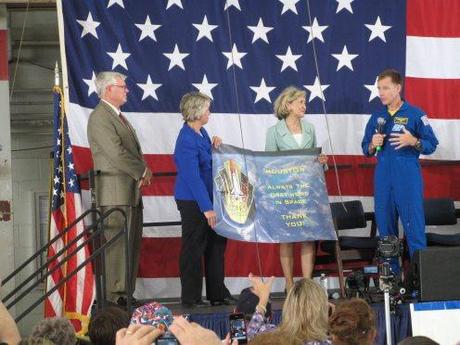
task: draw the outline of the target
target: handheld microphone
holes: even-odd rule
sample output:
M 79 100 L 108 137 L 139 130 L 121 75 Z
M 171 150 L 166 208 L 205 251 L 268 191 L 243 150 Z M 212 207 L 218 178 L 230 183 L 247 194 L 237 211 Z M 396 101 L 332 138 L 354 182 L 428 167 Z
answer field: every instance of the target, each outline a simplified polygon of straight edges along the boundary
M 384 118 L 380 117 L 377 120 L 377 133 L 379 134 L 383 134 L 383 129 L 386 122 L 386 120 Z M 377 146 L 376 149 L 377 152 L 381 151 L 381 146 Z

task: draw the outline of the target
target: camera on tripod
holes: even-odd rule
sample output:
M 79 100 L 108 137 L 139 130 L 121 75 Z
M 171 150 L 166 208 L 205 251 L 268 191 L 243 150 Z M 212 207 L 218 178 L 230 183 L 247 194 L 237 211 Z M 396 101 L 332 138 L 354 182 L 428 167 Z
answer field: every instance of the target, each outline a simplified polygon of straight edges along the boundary
M 376 251 L 376 256 L 378 263 L 379 285 L 379 290 L 390 295 L 391 309 L 393 310 L 395 305 L 400 301 L 406 290 L 402 286 L 401 280 L 398 273 L 392 271 L 391 266 L 392 262 L 398 262 L 395 264 L 399 265 L 399 259 L 403 252 L 403 245 L 397 236 L 384 236 L 378 241 Z

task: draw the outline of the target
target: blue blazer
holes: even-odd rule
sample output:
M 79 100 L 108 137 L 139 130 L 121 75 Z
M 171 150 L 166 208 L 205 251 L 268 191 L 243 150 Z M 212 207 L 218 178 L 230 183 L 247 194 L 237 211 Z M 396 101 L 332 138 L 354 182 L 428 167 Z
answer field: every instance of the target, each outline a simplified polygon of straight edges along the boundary
M 203 127 L 200 129 L 201 135 L 196 132 L 185 122 L 177 138 L 174 153 L 174 158 L 177 170 L 174 195 L 176 200 L 189 200 L 196 201 L 201 211 L 205 212 L 213 209 L 212 198 L 212 147 L 210 138 L 207 132 Z
M 300 146 L 299 145 L 287 127 L 285 119 L 281 120 L 275 125 L 271 127 L 267 130 L 266 138 L 265 151 L 277 151 L 290 150 L 310 148 L 316 147 L 316 139 L 314 127 L 312 124 L 304 120 L 301 120 L 302 134 L 302 140 Z

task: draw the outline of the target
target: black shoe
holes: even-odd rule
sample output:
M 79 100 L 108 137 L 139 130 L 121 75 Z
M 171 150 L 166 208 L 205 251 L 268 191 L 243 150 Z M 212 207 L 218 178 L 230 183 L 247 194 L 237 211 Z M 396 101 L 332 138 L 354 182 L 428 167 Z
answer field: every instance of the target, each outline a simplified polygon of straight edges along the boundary
M 188 309 L 199 308 L 209 307 L 210 305 L 206 302 L 202 300 L 197 300 L 199 301 L 191 302 L 182 301 L 182 306 Z
M 233 305 L 237 303 L 237 300 L 231 296 L 228 296 L 221 300 L 211 300 L 211 302 L 210 302 L 212 306 L 231 305 Z
M 127 305 L 127 297 L 125 296 L 120 296 L 117 300 L 116 302 L 119 306 L 126 307 Z M 131 297 L 131 306 L 136 308 L 142 305 L 142 304 L 140 301 L 133 297 Z

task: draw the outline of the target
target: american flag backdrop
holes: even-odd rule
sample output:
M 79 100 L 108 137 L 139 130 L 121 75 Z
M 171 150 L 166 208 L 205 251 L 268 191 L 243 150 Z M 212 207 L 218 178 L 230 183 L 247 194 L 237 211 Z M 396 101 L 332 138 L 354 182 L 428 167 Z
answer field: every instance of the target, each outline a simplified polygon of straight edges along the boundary
M 362 157 L 360 144 L 369 114 L 381 106 L 376 86 L 376 75 L 385 68 L 396 68 L 405 76 L 405 98 L 426 111 L 440 142 L 437 152 L 428 158 L 423 169 L 426 196 L 448 196 L 460 199 L 458 160 L 460 156 L 460 80 L 460 2 L 452 0 L 309 0 L 244 0 L 62 0 L 61 27 L 65 44 L 69 94 L 69 128 L 77 172 L 85 173 L 92 165 L 86 130 L 89 114 L 98 102 L 94 83 L 95 75 L 102 70 L 114 70 L 126 74 L 130 93 L 123 111 L 137 131 L 145 157 L 154 172 L 175 171 L 172 155 L 176 137 L 182 124 L 178 109 L 180 97 L 188 91 L 200 90 L 213 98 L 211 119 L 206 128 L 211 135 L 220 135 L 225 143 L 254 150 L 263 150 L 266 129 L 276 122 L 272 112 L 274 99 L 288 84 L 307 90 L 307 120 L 315 125 L 318 143 L 327 154 L 334 156 L 338 165 L 338 186 L 335 168 L 327 171 L 327 186 L 332 200 L 341 194 L 348 199 L 360 197 L 372 211 L 373 179 L 373 160 Z M 179 296 L 178 261 L 180 242 L 180 227 L 145 227 L 137 291 L 137 297 Z M 144 223 L 180 220 L 173 197 L 174 177 L 157 177 L 152 185 L 144 189 Z M 250 272 L 259 272 L 255 244 L 230 241 L 226 253 L 227 285 L 235 292 L 248 283 L 243 279 Z M 277 245 L 259 245 L 263 274 L 281 276 Z M 323 100 L 327 114 L 323 113 Z
M 66 117 L 62 107 L 62 92 L 57 87 L 54 91 L 54 145 L 53 176 L 51 176 L 51 210 L 49 236 L 50 240 L 59 234 L 82 214 L 82 207 L 81 192 L 74 165 L 72 149 Z M 89 311 L 95 295 L 92 265 L 87 265 L 52 294 L 45 301 L 45 317 L 67 317 L 73 324 L 77 332 L 86 333 L 89 321 Z M 48 278 L 46 284 L 46 291 L 50 291 L 89 257 L 89 250 L 88 246 L 84 246 L 64 264 L 54 271 Z M 74 226 L 48 249 L 48 258 L 52 257 L 84 231 L 83 221 Z M 74 251 L 78 246 L 83 245 L 84 237 L 68 248 L 65 254 L 52 261 L 49 267 L 50 271 L 57 267 L 60 260 Z

